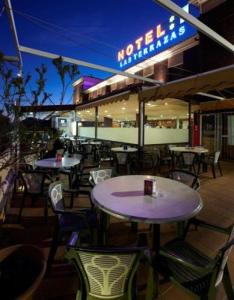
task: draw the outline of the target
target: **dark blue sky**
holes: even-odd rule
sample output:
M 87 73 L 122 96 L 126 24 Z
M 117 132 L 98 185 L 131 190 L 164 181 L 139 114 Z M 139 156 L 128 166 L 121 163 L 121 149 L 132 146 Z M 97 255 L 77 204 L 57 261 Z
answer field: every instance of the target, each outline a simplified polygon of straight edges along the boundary
M 88 0 L 84 1 L 78 0 L 42 0 L 38 1 L 20 0 L 12 0 L 19 41 L 21 45 L 59 54 L 118 69 L 117 56 L 117 52 L 134 40 L 148 31 L 152 27 L 168 18 L 171 14 L 161 7 L 157 5 L 151 0 Z M 24 72 L 32 72 L 33 68 L 43 63 L 47 64 L 49 68 L 48 75 L 48 86 L 51 92 L 55 93 L 57 82 L 49 60 L 27 54 L 23 54 Z M 0 17 L 0 50 L 9 55 L 15 54 L 15 49 L 9 26 L 6 12 L 3 12 Z M 92 75 L 103 78 L 112 75 L 109 73 L 105 74 L 95 70 L 80 67 L 81 75 Z M 177 0 L 176 3 L 182 6 L 186 4 L 187 0 Z M 0 11 L 5 1 L 0 0 Z

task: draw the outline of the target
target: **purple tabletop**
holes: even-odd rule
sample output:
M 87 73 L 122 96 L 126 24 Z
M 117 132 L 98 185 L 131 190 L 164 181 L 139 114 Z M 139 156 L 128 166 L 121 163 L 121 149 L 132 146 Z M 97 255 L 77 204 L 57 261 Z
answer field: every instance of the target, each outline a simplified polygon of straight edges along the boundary
M 202 209 L 203 205 L 201 198 L 198 192 L 184 184 L 167 178 L 141 175 L 131 175 L 127 176 L 120 176 L 103 181 L 95 186 L 92 191 L 92 200 L 96 206 L 105 212 L 113 216 L 130 221 L 158 224 L 186 220 L 196 215 Z M 155 196 L 144 195 L 144 179 L 156 179 L 157 192 Z
M 73 157 L 63 157 L 61 161 L 57 162 L 55 158 L 49 158 L 36 161 L 35 164 L 37 167 L 57 169 L 63 168 L 67 168 L 72 167 L 79 164 L 81 159 L 81 155 L 77 155 Z

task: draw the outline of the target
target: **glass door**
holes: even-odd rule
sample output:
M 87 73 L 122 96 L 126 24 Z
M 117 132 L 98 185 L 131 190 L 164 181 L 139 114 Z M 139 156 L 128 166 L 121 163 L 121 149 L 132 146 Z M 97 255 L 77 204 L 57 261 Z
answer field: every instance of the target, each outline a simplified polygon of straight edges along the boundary
M 201 144 L 209 150 L 209 152 L 213 152 L 215 151 L 216 143 L 216 127 L 217 129 L 216 122 L 216 115 L 214 114 L 205 114 L 201 115 L 201 125 L 202 123 L 201 130 Z
M 234 113 L 222 113 L 222 158 L 228 160 L 234 160 Z

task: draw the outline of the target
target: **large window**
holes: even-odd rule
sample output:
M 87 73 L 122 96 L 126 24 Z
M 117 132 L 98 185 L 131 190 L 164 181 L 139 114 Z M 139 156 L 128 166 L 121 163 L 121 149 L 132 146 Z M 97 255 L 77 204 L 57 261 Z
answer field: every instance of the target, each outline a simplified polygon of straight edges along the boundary
M 145 106 L 145 144 L 153 144 L 176 143 L 188 143 L 188 103 L 180 100 L 174 99 L 164 99 L 155 101 L 147 102 Z
M 83 137 L 87 137 L 94 138 L 95 136 L 95 108 L 91 108 L 89 109 L 77 112 L 78 130 L 78 135 Z
M 138 101 L 136 95 L 131 95 L 128 100 L 124 100 L 104 105 L 103 105 L 98 108 L 98 138 L 103 139 L 122 142 L 138 144 Z

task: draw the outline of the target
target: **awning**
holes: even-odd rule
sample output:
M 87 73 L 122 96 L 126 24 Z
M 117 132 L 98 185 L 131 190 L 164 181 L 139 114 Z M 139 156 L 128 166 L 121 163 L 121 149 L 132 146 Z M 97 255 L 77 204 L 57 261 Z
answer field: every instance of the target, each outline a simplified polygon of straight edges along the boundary
M 162 86 L 151 88 L 139 92 L 139 99 L 140 99 L 146 102 L 153 100 L 169 98 L 175 98 L 182 99 L 189 96 L 194 95 L 199 92 L 207 92 L 215 90 L 220 91 L 226 88 L 234 87 L 234 65 L 229 65 L 231 66 L 221 68 L 207 72 L 195 75 L 178 80 L 167 83 Z
M 78 111 L 81 110 L 88 109 L 99 106 L 104 105 L 108 103 L 118 102 L 119 101 L 128 100 L 131 93 L 130 91 L 124 91 L 126 92 L 119 93 L 115 95 L 97 100 L 93 101 L 88 102 L 90 103 L 80 104 L 76 106 L 76 107 Z

